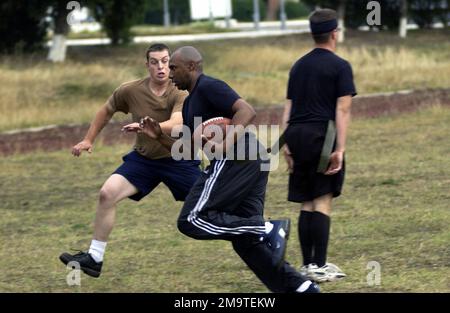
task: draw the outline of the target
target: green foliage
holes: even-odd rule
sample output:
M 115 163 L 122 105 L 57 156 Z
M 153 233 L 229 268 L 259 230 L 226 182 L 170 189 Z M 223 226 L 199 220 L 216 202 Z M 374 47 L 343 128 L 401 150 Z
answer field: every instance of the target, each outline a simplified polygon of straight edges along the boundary
M 232 2 L 233 18 L 239 21 L 244 22 L 248 22 L 253 21 L 253 0 L 232 0 Z M 259 8 L 260 20 L 264 20 L 266 15 L 266 5 L 264 1 L 263 0 L 259 0 Z
M 441 21 L 445 26 L 448 23 L 450 14 L 449 9 L 449 5 L 448 1 L 436 0 L 409 0 L 409 15 L 419 26 L 421 28 L 429 27 L 432 23 Z
M 294 19 L 303 18 L 308 16 L 310 12 L 310 10 L 304 3 L 300 2 L 295 2 L 287 1 L 289 2 L 285 2 L 285 8 L 286 14 L 288 19 Z
M 433 22 L 442 21 L 445 25 L 448 21 L 449 8 L 447 1 L 437 0 L 408 0 L 408 14 L 410 19 L 417 23 L 420 28 L 429 27 Z M 345 0 L 345 22 L 347 27 L 352 28 L 356 28 L 366 24 L 366 17 L 369 12 L 366 7 L 368 1 L 350 0 Z M 379 0 L 381 11 L 381 29 L 395 29 L 399 26 L 400 10 L 400 0 Z M 312 9 L 317 5 L 324 8 L 336 9 L 340 1 L 322 0 L 301 0 Z
M 33 0 L 25 1 L 5 0 L 0 3 L 0 52 L 12 53 L 17 52 L 32 52 L 42 48 L 45 37 L 48 24 L 44 19 L 49 1 L 43 1 Z
M 189 0 L 169 0 L 169 6 L 170 20 L 172 25 L 176 25 L 185 24 L 190 22 L 190 9 Z M 159 25 L 163 25 L 164 21 L 163 0 L 148 0 L 148 8 L 145 13 L 144 21 L 146 24 Z
M 367 15 L 370 11 L 366 9 L 367 2 L 361 1 L 346 1 L 346 11 L 345 22 L 347 27 L 352 28 L 356 28 L 363 25 L 367 25 L 366 19 Z M 400 10 L 400 5 L 399 1 L 395 0 L 379 0 L 381 12 L 381 29 L 395 29 L 399 26 Z
M 126 2 L 119 0 L 95 0 L 88 3 L 96 18 L 102 25 L 111 41 L 112 45 L 125 44 L 131 40 L 131 36 L 130 27 L 136 24 L 142 23 L 146 6 L 148 1 L 144 0 L 139 0 Z
M 339 1 L 327 0 L 301 0 L 301 2 L 305 4 L 307 6 L 312 10 L 317 6 L 319 6 L 323 8 L 328 8 L 335 9 L 336 11 Z

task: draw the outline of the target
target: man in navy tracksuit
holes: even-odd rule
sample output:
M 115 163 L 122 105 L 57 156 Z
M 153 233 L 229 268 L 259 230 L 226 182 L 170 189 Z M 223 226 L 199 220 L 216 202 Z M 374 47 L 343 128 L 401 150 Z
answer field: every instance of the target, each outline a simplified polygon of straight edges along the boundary
M 243 260 L 256 275 L 272 292 L 318 292 L 318 286 L 299 273 L 284 260 L 284 251 L 289 228 L 288 221 L 279 221 L 265 222 L 263 216 L 265 192 L 268 178 L 268 171 L 262 171 L 261 166 L 264 161 L 258 156 L 252 158 L 249 147 L 257 141 L 254 134 L 241 131 L 227 133 L 222 143 L 207 142 L 214 147 L 215 154 L 223 157 L 211 159 L 211 164 L 195 183 L 187 197 L 178 219 L 178 228 L 184 234 L 195 239 L 223 239 L 231 241 L 234 249 Z M 254 109 L 224 82 L 202 74 L 202 56 L 194 47 L 180 47 L 171 57 L 169 66 L 171 71 L 170 78 L 179 89 L 190 91 L 183 105 L 183 123 L 193 133 L 195 128 L 194 117 L 200 117 L 204 121 L 216 117 L 230 117 L 232 125 L 248 126 L 256 115 Z M 142 123 L 142 131 L 171 150 L 174 139 L 159 132 L 158 123 L 147 117 Z M 245 160 L 236 160 L 229 146 L 245 145 Z

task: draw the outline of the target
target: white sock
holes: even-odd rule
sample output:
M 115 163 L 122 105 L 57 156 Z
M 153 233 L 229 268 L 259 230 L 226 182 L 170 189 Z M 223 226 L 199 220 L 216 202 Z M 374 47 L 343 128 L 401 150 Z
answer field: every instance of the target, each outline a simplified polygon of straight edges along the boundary
M 98 241 L 94 239 L 91 242 L 91 244 L 88 252 L 97 263 L 99 263 L 103 261 L 103 257 L 105 252 L 105 247 L 106 249 L 107 242 Z
M 274 226 L 273 224 L 269 222 L 265 222 L 265 233 L 268 234 L 270 233 Z
M 305 291 L 309 288 L 312 283 L 310 280 L 308 280 L 304 282 L 296 289 L 296 293 L 297 292 L 301 293 Z

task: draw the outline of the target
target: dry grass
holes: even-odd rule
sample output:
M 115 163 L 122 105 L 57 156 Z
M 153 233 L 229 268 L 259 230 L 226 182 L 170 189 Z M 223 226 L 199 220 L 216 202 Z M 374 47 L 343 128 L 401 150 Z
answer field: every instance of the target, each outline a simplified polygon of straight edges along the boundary
M 113 49 L 109 47 L 95 47 L 69 48 L 68 60 L 63 64 L 49 64 L 42 55 L 4 57 L 0 58 L 0 111 L 0 131 L 19 128 L 52 124 L 89 123 L 97 109 L 120 83 L 146 75 L 143 56 L 144 46 L 140 45 Z M 414 33 L 405 41 L 400 42 L 393 34 L 350 33 L 346 43 L 338 48 L 338 54 L 349 60 L 353 66 L 356 85 L 360 94 L 407 89 L 436 88 L 448 88 L 450 84 L 450 44 L 447 31 L 433 32 L 434 31 Z M 311 48 L 311 39 L 305 35 L 247 40 L 234 40 L 192 43 L 202 51 L 205 57 L 205 73 L 221 78 L 226 81 L 250 102 L 256 106 L 279 104 L 284 102 L 289 69 L 294 62 Z

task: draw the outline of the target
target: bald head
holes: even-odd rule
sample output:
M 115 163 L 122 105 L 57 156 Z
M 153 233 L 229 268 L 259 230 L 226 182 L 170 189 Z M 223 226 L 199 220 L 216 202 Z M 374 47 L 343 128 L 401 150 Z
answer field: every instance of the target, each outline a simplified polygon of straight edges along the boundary
M 201 55 L 197 49 L 191 46 L 184 46 L 179 48 L 172 54 L 172 58 L 178 58 L 184 63 L 190 64 L 195 64 L 198 71 L 202 71 L 202 64 L 203 60 Z

